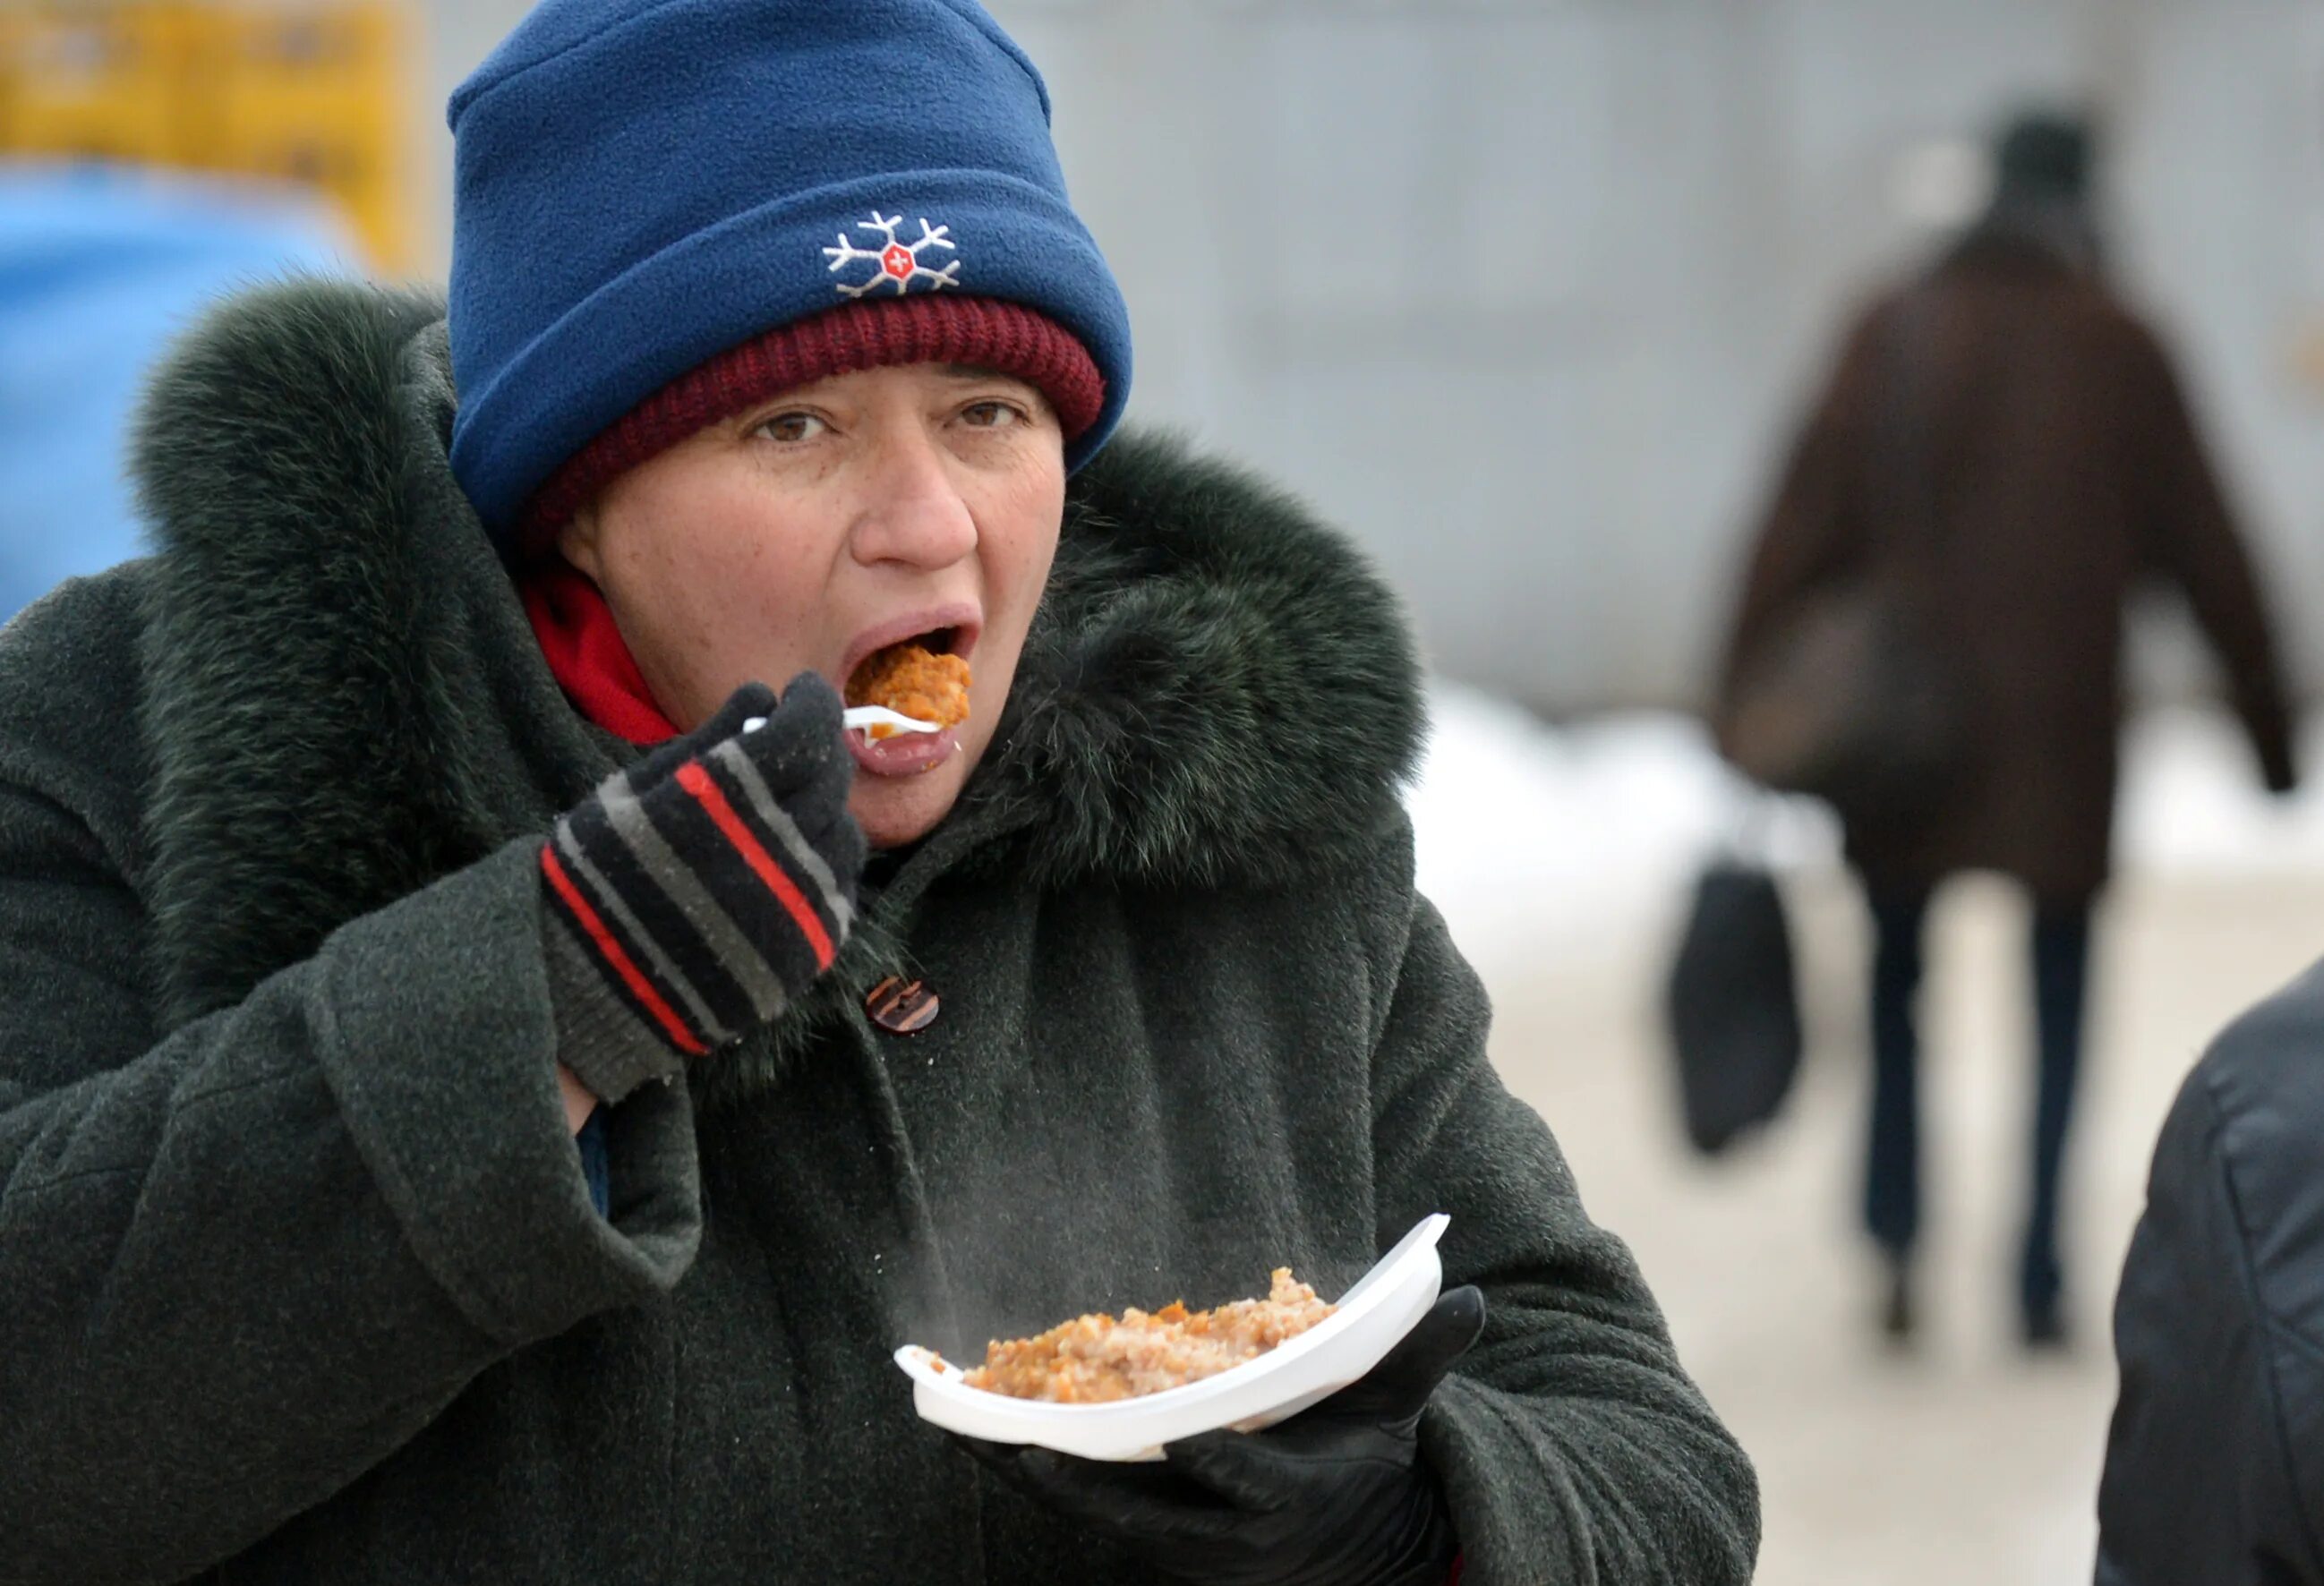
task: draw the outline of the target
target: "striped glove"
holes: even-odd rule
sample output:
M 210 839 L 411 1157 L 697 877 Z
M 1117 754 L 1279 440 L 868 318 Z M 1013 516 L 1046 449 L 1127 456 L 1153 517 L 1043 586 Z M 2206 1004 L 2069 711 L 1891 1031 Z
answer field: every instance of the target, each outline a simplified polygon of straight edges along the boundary
M 769 1021 L 830 966 L 850 927 L 866 843 L 846 807 L 854 766 L 844 742 L 840 699 L 826 682 L 810 672 L 794 679 L 782 699 L 755 682 L 738 690 L 711 720 L 615 775 L 561 819 L 540 855 L 546 916 L 543 933 L 562 1061 L 592 1093 L 609 1102 Z

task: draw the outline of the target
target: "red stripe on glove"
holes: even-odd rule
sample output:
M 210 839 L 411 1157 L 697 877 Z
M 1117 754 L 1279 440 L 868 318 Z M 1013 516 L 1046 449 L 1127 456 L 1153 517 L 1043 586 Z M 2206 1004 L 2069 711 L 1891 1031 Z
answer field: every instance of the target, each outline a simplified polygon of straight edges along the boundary
M 636 998 L 653 1015 L 675 1047 L 689 1056 L 704 1056 L 707 1050 L 672 1010 L 627 954 L 587 900 L 567 876 L 552 848 L 545 844 L 540 853 L 544 875 L 576 918 L 579 920 L 602 955 L 610 963 Z
M 828 969 L 835 954 L 835 946 L 811 903 L 756 840 L 705 769 L 698 762 L 689 761 L 677 771 L 677 781 L 702 805 L 723 834 L 788 911 L 813 951 L 818 970 Z

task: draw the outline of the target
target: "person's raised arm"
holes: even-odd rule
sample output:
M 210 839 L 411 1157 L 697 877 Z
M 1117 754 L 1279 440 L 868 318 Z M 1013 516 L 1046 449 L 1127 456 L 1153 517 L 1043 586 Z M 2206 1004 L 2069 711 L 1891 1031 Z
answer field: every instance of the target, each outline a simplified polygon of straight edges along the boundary
M 666 1291 L 687 1268 L 700 1233 L 691 1111 L 679 1074 L 687 1058 L 773 1013 L 829 954 L 761 931 L 746 963 L 678 933 L 687 887 L 709 888 L 751 928 L 742 875 L 770 895 L 833 878 L 818 928 L 842 934 L 862 841 L 846 818 L 835 700 L 804 690 L 806 729 L 717 735 L 609 783 L 546 836 L 527 837 L 334 932 L 310 958 L 273 973 L 240 1001 L 161 1034 L 152 1028 L 140 893 L 67 788 L 0 777 L 0 1523 L 12 1581 L 174 1581 L 232 1556 L 395 1452 L 487 1366 L 595 1313 Z M 592 1205 L 559 1092 L 560 1063 L 610 1099 L 611 1215 Z M 810 816 L 799 778 L 824 788 Z

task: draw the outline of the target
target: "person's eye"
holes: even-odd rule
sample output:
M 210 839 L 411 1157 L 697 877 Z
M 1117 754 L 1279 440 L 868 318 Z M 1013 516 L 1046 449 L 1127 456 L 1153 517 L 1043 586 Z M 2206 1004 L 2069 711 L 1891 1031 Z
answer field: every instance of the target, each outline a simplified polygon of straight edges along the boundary
M 1018 404 L 995 399 L 975 402 L 963 410 L 963 419 L 971 428 L 988 429 L 1004 428 L 1025 420 L 1027 415 Z
M 795 444 L 813 438 L 828 428 L 823 420 L 813 414 L 798 411 L 790 411 L 771 416 L 755 426 L 753 433 L 762 435 L 779 443 Z

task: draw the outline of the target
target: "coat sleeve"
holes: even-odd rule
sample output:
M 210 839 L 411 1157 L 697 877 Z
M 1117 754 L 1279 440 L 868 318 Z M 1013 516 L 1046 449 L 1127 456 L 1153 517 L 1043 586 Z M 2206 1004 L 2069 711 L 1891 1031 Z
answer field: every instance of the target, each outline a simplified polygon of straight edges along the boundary
M 1804 595 L 1849 568 L 1867 550 L 1865 473 L 1871 440 L 1878 341 L 1885 310 L 1877 304 L 1861 315 L 1844 337 L 1840 355 L 1788 448 L 1742 563 L 1740 585 L 1720 661 L 1718 692 L 1721 716 L 1744 666 L 1771 630 L 1788 618 Z
M 2163 347 L 2146 328 L 2128 321 L 2126 332 L 2129 368 L 2122 385 L 2132 418 L 2123 431 L 2132 449 L 2129 465 L 2139 495 L 2135 504 L 2148 564 L 2183 591 L 2198 622 L 2221 659 L 2230 697 L 2254 745 L 2267 787 L 2287 791 L 2298 779 L 2287 692 L 2274 633 L 2249 552 L 2239 532 L 2178 377 Z
M 1589 1581 L 1606 1586 L 1712 1586 L 1750 1579 L 1759 1540 L 1759 1495 L 1751 1464 L 1679 1364 L 1667 1328 L 1626 1246 L 1588 1219 L 1560 1148 L 1541 1119 L 1504 1088 L 1485 1056 L 1489 1010 L 1481 984 L 1454 947 L 1436 910 L 1410 890 L 1407 847 L 1400 917 L 1406 924 L 1390 963 L 1375 1048 L 1375 1168 L 1381 1249 L 1429 1213 L 1451 1214 L 1443 1252 L 1448 1286 L 1474 1282 L 1488 1300 L 1487 1332 L 1436 1395 L 1422 1426 L 1423 1448 L 1448 1493 L 1465 1557 L 1463 1586 Z
M 2324 985 L 2311 979 L 2237 1023 L 2185 1083 L 2162 1133 L 2152 1166 L 2146 1207 L 2134 1235 L 2116 1301 L 2115 1324 L 2120 1385 L 2099 1490 L 2098 1586 L 2161 1586 L 2200 1581 L 2225 1586 L 2324 1586 L 2317 1516 L 2324 1487 L 2324 1342 L 2315 1332 L 2324 1273 L 2324 1148 L 2317 1146 L 2316 1119 L 2324 1113 Z
M 595 1213 L 556 1093 L 554 1030 L 539 937 L 537 844 L 519 844 L 337 931 L 311 959 L 275 973 L 237 1004 L 155 1037 L 139 964 L 143 903 L 99 835 L 60 793 L 0 779 L 0 1579 L 32 1586 L 180 1581 L 238 1553 L 395 1452 L 488 1365 L 597 1311 L 665 1291 L 687 1266 L 699 1233 L 690 1119 L 682 1086 L 612 1110 L 612 1217 Z

